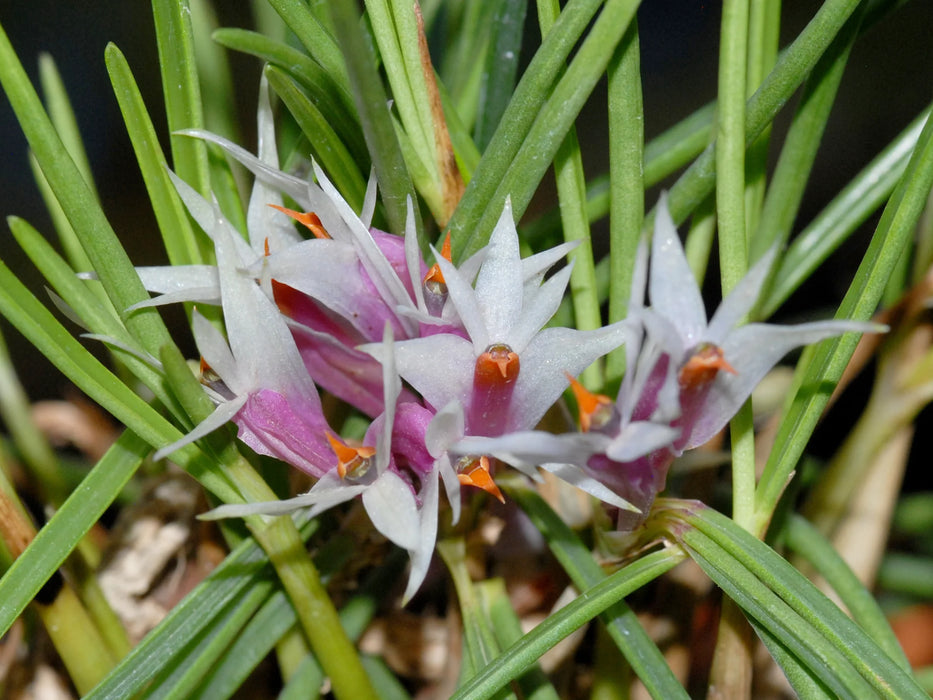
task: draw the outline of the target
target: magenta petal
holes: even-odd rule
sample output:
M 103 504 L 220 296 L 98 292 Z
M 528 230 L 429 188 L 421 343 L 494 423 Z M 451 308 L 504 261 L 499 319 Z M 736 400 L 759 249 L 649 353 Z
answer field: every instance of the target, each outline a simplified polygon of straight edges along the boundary
M 238 437 L 258 453 L 272 456 L 287 462 L 318 478 L 334 467 L 337 460 L 326 439 L 327 425 L 319 407 L 292 397 L 288 398 L 275 391 L 264 389 L 251 395 L 234 419 L 239 429 Z

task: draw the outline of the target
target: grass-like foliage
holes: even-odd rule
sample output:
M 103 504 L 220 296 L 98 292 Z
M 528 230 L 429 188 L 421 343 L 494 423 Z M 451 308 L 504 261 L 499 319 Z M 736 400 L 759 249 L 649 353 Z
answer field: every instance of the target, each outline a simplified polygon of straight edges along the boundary
M 637 0 L 329 0 L 254 0 L 252 26 L 220 27 L 211 0 L 152 0 L 162 104 L 146 104 L 127 57 L 112 43 L 101 55 L 143 180 L 168 264 L 138 267 L 132 232 L 113 225 L 98 194 L 69 96 L 52 57 L 43 56 L 36 86 L 0 27 L 0 82 L 29 145 L 35 179 L 55 230 L 9 216 L 11 235 L 45 280 L 45 289 L 31 289 L 0 259 L 0 314 L 74 386 L 96 446 L 77 438 L 69 452 L 52 440 L 58 421 L 31 404 L 0 337 L 0 631 L 4 636 L 0 694 L 13 696 L 49 662 L 81 697 L 133 697 L 544 698 L 711 697 L 928 698 L 933 657 L 902 645 L 888 621 L 930 593 L 933 500 L 928 493 L 900 493 L 917 416 L 933 396 L 933 339 L 927 314 L 933 289 L 933 129 L 927 107 L 809 219 L 801 217 L 841 85 L 858 77 L 848 58 L 870 32 L 909 2 L 825 0 L 795 36 L 785 37 L 780 2 L 723 0 L 716 92 L 692 96 L 702 107 L 649 141 Z M 836 436 L 834 456 L 812 450 L 816 426 L 862 369 L 867 397 Z M 805 317 L 793 326 L 772 321 L 814 279 L 830 274 L 846 292 L 803 302 Z M 232 53 L 262 66 L 255 122 L 239 123 L 237 91 L 257 94 L 233 69 Z M 161 312 L 178 303 L 190 328 L 172 337 Z M 608 143 L 607 171 L 590 173 L 589 152 Z M 853 274 L 833 256 L 843 246 L 862 257 Z M 776 365 L 799 347 L 795 371 Z

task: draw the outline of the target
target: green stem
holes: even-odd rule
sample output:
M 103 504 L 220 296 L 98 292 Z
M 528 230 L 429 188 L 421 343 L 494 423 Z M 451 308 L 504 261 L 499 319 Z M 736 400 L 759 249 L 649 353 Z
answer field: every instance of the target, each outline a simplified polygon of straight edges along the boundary
M 267 526 L 260 517 L 246 519 L 252 533 L 269 557 L 294 607 L 300 623 L 316 656 L 330 678 L 336 696 L 345 700 L 377 700 L 377 696 L 361 663 L 358 653 L 341 625 L 337 611 L 321 581 L 318 573 L 308 556 L 294 522 L 288 517 L 277 517 Z

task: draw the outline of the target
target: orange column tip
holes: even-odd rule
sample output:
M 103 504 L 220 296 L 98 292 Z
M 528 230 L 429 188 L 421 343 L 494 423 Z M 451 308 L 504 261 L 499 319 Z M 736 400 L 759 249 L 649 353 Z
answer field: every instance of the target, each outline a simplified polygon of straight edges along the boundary
M 370 460 L 375 454 L 375 448 L 369 447 L 351 447 L 338 438 L 327 432 L 327 438 L 338 460 L 337 471 L 341 479 L 351 476 L 361 476 L 369 470 Z
M 331 239 L 318 216 L 312 212 L 303 213 L 273 204 L 267 205 L 283 213 L 297 221 L 309 229 L 316 238 L 323 239 Z
M 490 461 L 487 456 L 483 456 L 477 459 L 473 459 L 465 469 L 458 473 L 458 479 L 461 484 L 465 486 L 472 486 L 485 491 L 498 499 L 501 503 L 505 503 L 505 499 L 499 488 L 495 483 L 490 472 Z

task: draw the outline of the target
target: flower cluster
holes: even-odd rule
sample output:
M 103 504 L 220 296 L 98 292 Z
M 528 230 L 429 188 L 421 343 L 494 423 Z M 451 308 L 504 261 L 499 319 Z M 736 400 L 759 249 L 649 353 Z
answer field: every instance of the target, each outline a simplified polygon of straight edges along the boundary
M 429 265 L 421 256 L 411 214 L 403 238 L 370 228 L 377 193 L 372 182 L 360 214 L 353 210 L 317 166 L 307 180 L 280 171 L 268 99 L 262 98 L 259 114 L 259 153 L 255 156 L 207 131 L 188 134 L 216 143 L 255 174 L 246 239 L 222 216 L 219 208 L 176 178 L 175 185 L 188 210 L 213 241 L 217 265 L 139 269 L 146 287 L 161 294 L 146 304 L 186 301 L 221 305 L 227 337 L 195 311 L 192 330 L 203 359 L 202 382 L 218 408 L 181 441 L 160 450 L 160 457 L 232 420 L 242 441 L 257 452 L 279 458 L 316 478 L 309 492 L 285 501 L 220 506 L 209 517 L 280 514 L 306 507 L 315 513 L 359 496 L 374 526 L 389 540 L 408 551 L 413 562 L 405 599 L 417 590 L 427 571 L 437 535 L 439 494 L 443 485 L 455 523 L 459 515 L 461 485 L 477 486 L 502 499 L 490 472 L 495 457 L 533 475 L 540 466 L 628 514 L 621 525 L 632 528 L 646 514 L 674 456 L 708 439 L 724 426 L 767 371 L 791 348 L 844 332 L 871 330 L 866 324 L 834 321 L 786 327 L 758 324 L 739 325 L 759 293 L 771 258 L 760 261 L 707 323 L 703 303 L 662 199 L 648 263 L 647 243 L 640 251 L 629 318 L 592 332 L 546 326 L 564 296 L 572 265 L 546 275 L 573 247 L 567 244 L 522 259 L 511 208 L 507 203 L 486 247 L 457 266 L 450 259 L 449 241 Z M 596 360 L 624 343 L 628 369 L 616 400 L 588 392 L 572 378 Z M 319 397 L 319 388 L 345 401 L 372 421 L 361 443 L 346 442 L 329 424 Z M 558 435 L 533 430 L 570 385 L 580 405 L 581 432 Z M 298 205 L 298 210 L 284 208 L 283 194 Z M 646 281 L 652 305 L 644 304 Z M 309 232 L 299 236 L 296 221 Z

